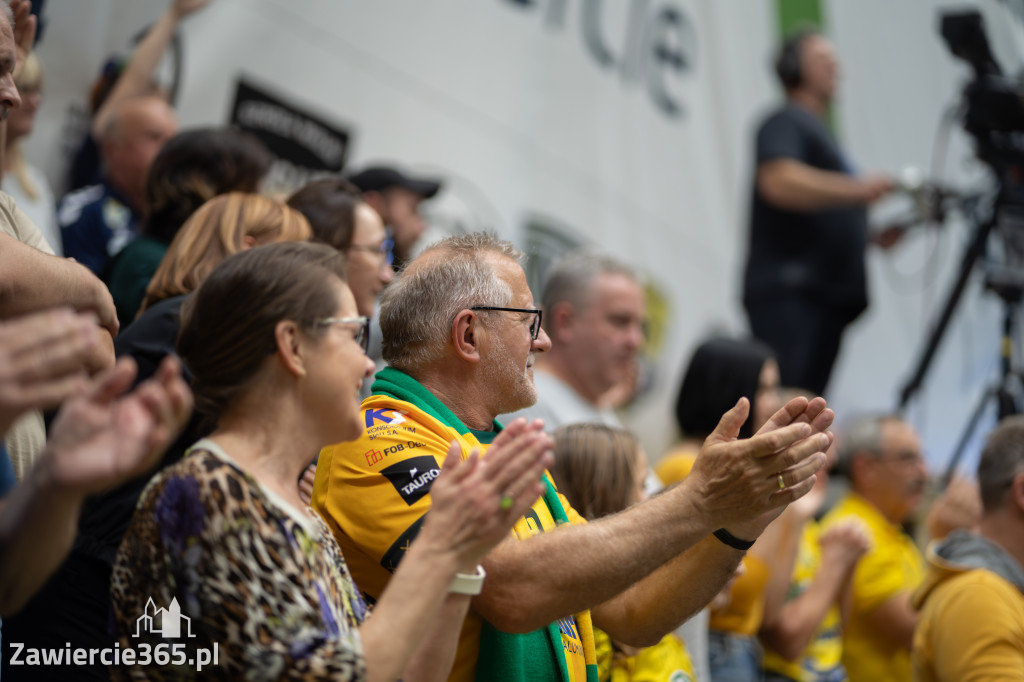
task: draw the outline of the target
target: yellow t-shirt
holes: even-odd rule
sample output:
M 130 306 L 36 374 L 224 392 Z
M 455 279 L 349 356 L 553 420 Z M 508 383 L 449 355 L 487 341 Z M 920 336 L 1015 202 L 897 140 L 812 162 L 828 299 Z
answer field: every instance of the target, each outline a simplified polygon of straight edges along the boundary
M 920 552 L 910 537 L 898 526 L 891 523 L 869 502 L 852 491 L 834 507 L 821 522 L 823 530 L 843 519 L 853 517 L 863 522 L 871 537 L 872 549 L 859 560 L 853 576 L 853 603 L 847 630 L 844 635 L 842 660 L 851 682 L 905 682 L 912 679 L 910 652 L 899 644 L 879 633 L 869 619 L 871 613 L 891 598 L 902 593 L 910 593 L 920 584 L 924 576 L 924 562 Z
M 661 482 L 667 486 L 683 480 L 689 475 L 696 460 L 699 451 L 694 450 L 688 446 L 682 446 L 664 455 L 655 465 L 655 472 Z
M 598 678 L 600 682 L 694 682 L 696 677 L 686 645 L 680 638 L 671 633 L 666 635 L 655 645 L 641 649 L 637 655 L 628 657 L 621 655 L 616 656 L 610 638 L 602 630 L 594 629 L 598 667 Z
M 323 516 L 339 543 L 357 585 L 371 603 L 380 596 L 391 575 L 415 537 L 431 504 L 430 483 L 438 477 L 451 441 L 459 441 L 465 459 L 476 448 L 487 450 L 471 433 L 460 433 L 411 403 L 376 394 L 362 403 L 365 430 L 359 439 L 325 448 L 320 452 L 311 505 Z M 586 682 L 585 649 L 594 647 L 588 611 L 584 617 L 565 617 L 558 622 L 571 682 Z M 450 680 L 464 682 L 474 681 L 483 620 L 471 610 L 463 626 Z M 555 528 L 555 522 L 542 497 L 514 526 L 513 533 L 518 540 Z M 563 496 L 559 496 L 570 523 L 585 523 Z
M 764 666 L 766 670 L 782 674 L 799 682 L 816 682 L 841 666 L 842 646 L 841 613 L 838 605 L 833 604 L 829 609 L 807 648 L 796 661 L 790 662 L 766 646 L 764 657 Z M 799 596 L 808 589 L 821 566 L 820 527 L 817 522 L 811 521 L 804 526 L 799 543 L 791 584 L 786 600 L 791 600 Z
M 1024 593 L 1003 577 L 987 569 L 970 569 L 941 560 L 931 548 L 928 555 L 930 565 L 928 578 L 914 595 L 914 605 L 921 611 L 913 642 L 914 679 L 920 682 L 981 682 L 989 680 L 1024 682 Z

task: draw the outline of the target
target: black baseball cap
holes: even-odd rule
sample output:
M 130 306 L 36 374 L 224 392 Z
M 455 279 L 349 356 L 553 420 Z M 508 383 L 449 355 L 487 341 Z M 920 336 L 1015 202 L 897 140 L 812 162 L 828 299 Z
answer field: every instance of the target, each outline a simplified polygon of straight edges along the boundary
M 350 175 L 348 179 L 362 191 L 382 191 L 392 187 L 400 187 L 408 190 L 426 199 L 431 198 L 437 194 L 443 184 L 440 180 L 429 178 L 415 178 L 407 175 L 393 167 L 387 166 L 373 166 L 364 169 L 357 173 Z

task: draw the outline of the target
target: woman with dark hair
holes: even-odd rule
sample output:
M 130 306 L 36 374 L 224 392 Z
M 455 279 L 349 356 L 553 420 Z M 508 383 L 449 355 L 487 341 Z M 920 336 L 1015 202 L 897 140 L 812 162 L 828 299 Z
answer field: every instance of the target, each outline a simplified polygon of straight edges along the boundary
M 287 201 L 288 205 L 305 215 L 313 230 L 315 240 L 332 246 L 344 254 L 347 266 L 347 281 L 353 293 L 360 315 L 372 317 L 377 298 L 382 290 L 394 277 L 392 247 L 379 214 L 366 202 L 357 187 L 347 181 L 334 179 L 312 181 L 292 195 Z
M 195 635 L 184 642 L 186 659 L 217 650 L 218 662 L 202 673 L 216 678 L 382 680 L 445 679 L 454 657 L 456 641 L 472 595 L 479 593 L 484 575 L 477 562 L 499 541 L 542 492 L 541 475 L 549 460 L 544 439 L 534 438 L 523 421 L 505 430 L 488 452 L 485 465 L 475 452 L 463 461 L 461 449 L 454 443 L 431 490 L 433 506 L 369 617 L 328 524 L 299 498 L 296 481 L 311 457 L 323 446 L 357 437 L 363 429 L 357 392 L 374 367 L 365 354 L 368 319 L 357 315 L 354 298 L 343 280 L 344 260 L 336 250 L 321 244 L 289 243 L 259 247 L 230 257 L 211 273 L 185 307 L 177 349 L 192 373 L 197 406 L 216 426 L 211 435 L 195 444 L 185 459 L 159 473 L 144 493 L 115 561 L 111 591 L 119 640 L 124 649 L 164 643 L 160 632 L 140 632 L 138 622 L 148 603 L 178 605 Z M 160 679 L 181 676 L 182 668 L 157 660 L 155 666 L 127 665 L 115 674 Z
M 740 438 L 750 438 L 782 404 L 779 392 L 779 370 L 772 351 L 766 345 L 751 339 L 713 338 L 701 344 L 693 354 L 681 384 L 676 403 L 676 420 L 683 437 L 679 444 L 657 464 L 656 473 L 667 486 L 687 477 L 704 440 L 714 429 L 722 413 L 732 407 L 743 396 L 751 402 L 748 419 L 740 431 Z M 764 592 L 770 573 L 771 548 L 758 541 L 743 560 L 743 574 L 733 583 L 726 605 L 711 611 L 708 638 L 708 662 L 713 680 L 728 682 L 760 679 L 762 654 L 757 639 L 764 608 Z M 703 656 L 703 651 L 693 650 L 694 657 Z M 689 636 L 687 643 L 696 642 L 697 637 Z
M 701 344 L 693 355 L 678 394 L 675 410 L 677 423 L 685 438 L 703 439 L 713 431 L 723 413 L 733 406 L 739 398 L 744 396 L 751 400 L 750 416 L 740 431 L 740 438 L 749 438 L 778 408 L 778 373 L 773 351 L 765 344 L 752 339 L 744 340 L 725 338 L 714 338 Z
M 231 192 L 256 192 L 270 164 L 270 157 L 260 142 L 252 136 L 230 129 L 203 128 L 179 133 L 164 145 L 150 168 L 146 183 L 146 213 L 139 236 L 118 253 L 112 261 L 106 278 L 113 297 L 122 328 L 126 327 L 135 317 L 141 306 L 146 288 L 177 233 L 196 210 L 213 197 Z

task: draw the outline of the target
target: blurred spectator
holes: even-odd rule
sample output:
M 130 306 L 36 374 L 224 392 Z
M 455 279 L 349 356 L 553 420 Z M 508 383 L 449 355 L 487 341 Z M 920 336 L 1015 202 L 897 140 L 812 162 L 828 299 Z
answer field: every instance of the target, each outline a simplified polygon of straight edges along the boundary
M 71 163 L 68 192 L 103 182 L 101 153 L 98 143 L 103 137 L 111 118 L 124 100 L 153 95 L 167 98 L 154 79 L 154 74 L 174 36 L 179 23 L 187 16 L 208 4 L 210 0 L 171 0 L 162 16 L 144 35 L 128 58 L 114 57 L 105 63 L 91 90 L 89 108 L 92 118 L 90 129 Z
M 829 450 L 829 464 L 819 472 L 812 492 L 788 506 L 779 518 L 768 527 L 761 538 L 780 555 L 792 559 L 787 566 L 781 565 L 771 575 L 766 588 L 764 614 L 760 635 L 765 648 L 765 682 L 830 682 L 847 678 L 842 663 L 842 636 L 850 610 L 852 574 L 858 560 L 870 547 L 870 541 L 864 528 L 855 520 L 837 523 L 823 533 L 815 519 L 826 499 L 829 477 L 828 472 L 835 464 L 837 456 L 834 447 Z
M 867 301 L 864 255 L 868 237 L 866 206 L 891 190 L 894 184 L 884 175 L 858 175 L 826 124 L 827 111 L 837 89 L 839 67 L 832 45 L 818 32 L 804 29 L 787 38 L 774 63 L 788 102 L 762 122 L 756 137 L 756 169 L 743 297 L 753 335 L 774 348 L 784 385 L 802 387 L 820 395 L 826 388 L 845 327 L 865 309 Z
M 349 176 L 349 180 L 364 193 L 364 198 L 378 213 L 389 231 L 393 241 L 394 255 L 393 265 L 395 270 L 401 270 L 414 254 L 414 247 L 426 229 L 426 224 L 420 212 L 421 201 L 435 197 L 443 184 L 437 179 L 412 177 L 391 166 L 372 166 Z
M 826 531 L 838 522 L 855 519 L 863 523 L 870 535 L 871 549 L 861 559 L 854 572 L 852 606 L 848 629 L 844 632 L 842 661 L 852 682 L 901 682 L 911 679 L 910 647 L 917 616 L 910 603 L 910 594 L 920 583 L 925 571 L 921 553 L 900 525 L 909 519 L 922 500 L 927 480 L 927 470 L 918 435 L 910 424 L 894 416 L 860 418 L 845 430 L 840 456 L 840 467 L 849 475 L 851 490 L 823 519 L 822 527 Z
M 656 469 L 658 477 L 667 485 L 683 480 L 689 473 L 704 441 L 715 430 L 722 411 L 729 409 L 745 396 L 750 402 L 749 416 L 740 429 L 740 438 L 751 437 L 781 406 L 778 369 L 771 349 L 758 341 L 714 338 L 701 344 L 693 354 L 679 389 L 676 404 L 676 420 L 684 437 L 677 447 L 662 458 Z M 762 652 L 756 637 L 764 612 L 764 589 L 773 571 L 784 570 L 787 576 L 791 570 L 794 546 L 787 555 L 780 556 L 772 542 L 762 535 L 743 559 L 743 573 L 733 584 L 726 599 L 710 612 L 707 654 L 711 680 L 726 682 L 755 679 L 760 675 Z M 777 519 L 765 530 L 766 535 L 777 523 Z
M 36 167 L 27 161 L 24 151 L 24 139 L 32 132 L 37 111 L 42 101 L 43 73 L 40 61 L 34 52 L 28 55 L 16 83 L 21 97 L 21 106 L 11 110 L 7 122 L 7 146 L 4 156 L 3 180 L 0 189 L 12 197 L 18 206 L 30 219 L 55 254 L 62 255 L 62 243 L 56 217 L 55 199 L 46 176 Z
M 151 95 L 119 101 L 107 119 L 99 140 L 104 167 L 104 177 L 100 184 L 75 191 L 62 198 L 58 210 L 65 255 L 74 258 L 98 275 L 106 278 L 109 261 L 137 236 L 139 220 L 145 208 L 145 182 L 150 166 L 163 145 L 177 131 L 176 115 L 163 98 Z
M 173 353 L 180 326 L 180 309 L 186 295 L 192 292 L 225 257 L 256 245 L 289 240 L 308 240 L 312 232 L 302 215 L 277 201 L 253 194 L 231 193 L 216 197 L 199 208 L 177 234 L 153 281 L 158 285 L 151 289 L 145 312 L 118 337 L 116 347 L 119 358 L 129 354 L 139 366 L 138 381 L 152 377 L 166 356 Z M 108 627 L 110 610 L 109 587 L 112 563 L 139 497 L 154 472 L 149 470 L 115 488 L 87 500 L 81 512 L 78 537 L 67 560 L 39 593 L 22 611 L 3 625 L 12 638 L 34 648 L 60 648 L 70 641 L 73 647 L 98 648 L 113 646 Z M 196 416 L 158 462 L 158 470 L 180 460 L 186 448 L 205 433 Z M 92 679 L 109 679 L 107 668 L 99 663 L 74 668 L 76 676 Z
M 609 390 L 623 382 L 634 368 L 637 355 L 643 344 L 646 304 L 642 288 L 632 269 L 610 257 L 591 250 L 582 250 L 567 255 L 552 265 L 548 272 L 542 297 L 543 325 L 551 339 L 551 350 L 538 357 L 534 373 L 537 403 L 508 417 L 542 418 L 548 430 L 572 423 L 598 422 L 621 427 L 621 422 L 613 411 L 600 402 Z
M 647 458 L 635 435 L 627 431 L 598 424 L 574 424 L 558 428 L 553 434 L 555 460 L 550 472 L 559 490 L 582 516 L 589 521 L 617 513 L 647 498 L 645 487 L 648 469 Z M 695 675 L 686 644 L 673 633 L 666 634 L 655 646 L 644 648 L 632 647 L 613 640 L 604 631 L 594 628 L 599 681 L 626 682 L 633 680 L 693 680 Z
M 346 280 L 354 295 L 360 316 L 372 317 L 377 299 L 383 288 L 394 279 L 392 243 L 388 237 L 379 214 L 367 203 L 357 187 L 343 180 L 328 179 L 311 182 L 293 194 L 286 203 L 306 216 L 313 230 L 314 239 L 334 247 L 346 256 Z
M 308 222 L 302 214 L 279 201 L 254 194 L 232 192 L 218 196 L 202 205 L 188 220 L 172 241 L 168 251 L 150 282 L 140 311 L 144 312 L 157 303 L 173 297 L 179 297 L 194 291 L 216 266 L 229 255 L 263 244 L 285 241 L 305 241 L 311 238 L 312 232 Z
M 122 327 L 127 326 L 135 317 L 145 296 L 146 288 L 178 231 L 195 210 L 215 196 L 229 192 L 256 192 L 270 164 L 270 158 L 262 144 L 254 137 L 229 129 L 209 128 L 185 131 L 170 139 L 156 157 L 146 179 L 146 213 L 141 226 L 140 236 L 125 247 L 111 262 L 108 281 Z
M 912 597 L 913 606 L 921 611 L 913 642 L 914 679 L 920 682 L 953 682 L 1024 679 L 1024 417 L 1014 416 L 1003 420 L 990 435 L 979 460 L 977 475 L 984 510 L 977 532 L 955 531 L 943 542 L 932 545 L 928 552 L 928 576 Z

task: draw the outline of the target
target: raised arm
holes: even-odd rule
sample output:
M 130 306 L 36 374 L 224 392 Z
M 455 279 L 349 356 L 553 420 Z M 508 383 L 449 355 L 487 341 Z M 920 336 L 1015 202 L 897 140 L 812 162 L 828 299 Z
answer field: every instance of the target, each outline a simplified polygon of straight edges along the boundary
M 802 534 L 807 524 L 811 522 L 825 500 L 827 485 L 819 481 L 809 494 L 789 505 L 777 520 L 771 523 L 749 552 L 756 556 L 769 568 L 769 575 L 764 591 L 764 609 L 763 622 L 771 621 L 779 615 L 791 586 Z
M 747 440 L 735 440 L 749 408 L 745 399 L 727 413 L 704 447 L 689 478 L 664 493 L 619 514 L 585 525 L 564 526 L 521 542 L 505 541 L 483 563 L 491 578 L 473 608 L 496 627 L 507 632 L 527 632 L 566 615 L 593 607 L 594 623 L 615 639 L 631 645 L 647 645 L 705 605 L 729 578 L 743 553 L 712 538 L 702 541 L 714 530 L 725 527 L 736 537 L 755 537 L 783 506 L 808 491 L 814 480 L 812 475 L 824 462 L 823 450 L 829 439 L 807 423 L 792 423 L 807 408 L 807 400 L 797 398 L 788 417 L 777 417 L 778 426 Z M 784 470 L 787 487 L 780 491 L 776 477 Z
M 93 138 L 97 140 L 101 139 L 119 102 L 148 93 L 151 89 L 155 71 L 181 20 L 187 16 L 208 4 L 210 0 L 172 0 L 165 11 L 135 48 L 124 71 L 119 77 L 113 89 L 94 116 L 91 130 Z
M 844 173 L 819 169 L 796 159 L 781 158 L 764 162 L 758 166 L 756 174 L 757 187 L 768 202 L 782 209 L 794 211 L 811 211 L 869 204 L 893 189 L 893 182 L 886 176 L 880 175 L 852 176 Z
M 832 526 L 820 537 L 822 560 L 807 590 L 770 613 L 766 610 L 761 634 L 766 643 L 786 659 L 792 661 L 797 660 L 810 643 L 831 607 L 840 606 L 840 601 L 849 586 L 857 561 L 869 549 L 870 541 L 864 529 L 856 521 Z

